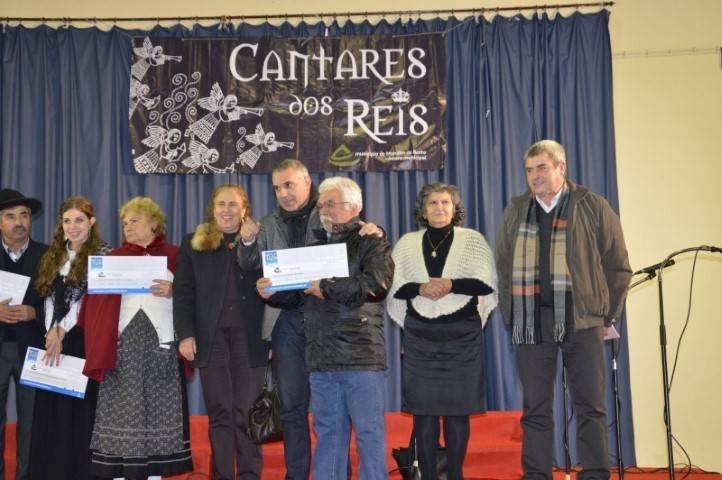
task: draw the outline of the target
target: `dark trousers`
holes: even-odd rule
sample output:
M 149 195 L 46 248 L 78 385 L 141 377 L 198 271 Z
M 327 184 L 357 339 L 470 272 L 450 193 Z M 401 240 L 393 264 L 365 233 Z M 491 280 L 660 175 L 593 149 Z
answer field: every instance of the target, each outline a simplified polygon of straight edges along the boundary
M 603 326 L 570 332 L 566 340 L 560 344 L 554 342 L 552 335 L 553 329 L 553 314 L 550 309 L 542 308 L 542 342 L 535 345 L 520 345 L 517 349 L 518 368 L 523 389 L 523 413 L 521 421 L 524 433 L 522 449 L 522 463 L 525 479 L 552 479 L 553 441 L 554 430 L 552 402 L 558 352 L 562 352 L 563 365 L 567 370 L 568 382 L 577 422 L 577 454 L 582 470 L 577 477 L 581 479 L 609 479 L 608 437 L 604 399 L 605 383 L 603 340 Z
M 2 452 L 4 452 L 5 438 L 6 406 L 8 390 L 11 379 L 15 382 L 15 389 L 17 417 L 16 434 L 17 443 L 16 458 L 16 480 L 24 480 L 28 478 L 30 448 L 35 390 L 18 384 L 22 368 L 22 364 L 18 356 L 18 347 L 16 342 L 0 342 L 0 480 L 5 480 L 5 464 Z
M 248 412 L 253 403 L 262 390 L 265 369 L 262 367 L 250 368 L 244 327 L 240 322 L 233 326 L 219 326 L 212 344 L 207 367 L 199 369 L 205 404 L 208 412 L 210 427 L 210 440 L 212 449 L 214 480 L 259 479 L 261 475 L 262 463 L 261 447 L 250 440 L 246 432 L 248 423 Z
M 272 332 L 271 348 L 273 353 L 272 368 L 275 382 L 277 382 L 281 403 L 281 412 L 280 417 L 284 433 L 284 452 L 287 473 L 285 479 L 290 480 L 306 480 L 309 476 L 311 452 L 308 416 L 310 395 L 309 378 L 305 363 L 305 338 L 302 312 L 282 311 Z
M 424 415 L 414 415 L 414 433 L 420 470 L 422 480 L 437 480 L 437 464 L 438 442 L 440 430 L 439 423 L 440 416 Z M 463 480 L 462 468 L 466 454 L 470 432 L 469 415 L 444 416 L 444 436 L 447 458 L 447 480 Z

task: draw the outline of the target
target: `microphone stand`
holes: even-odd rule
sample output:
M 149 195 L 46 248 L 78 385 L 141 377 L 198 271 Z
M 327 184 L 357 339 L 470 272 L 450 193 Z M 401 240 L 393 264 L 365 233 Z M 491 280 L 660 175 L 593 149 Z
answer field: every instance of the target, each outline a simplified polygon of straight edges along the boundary
M 622 437 L 620 416 L 621 414 L 621 403 L 619 391 L 618 358 L 620 347 L 620 338 L 614 338 L 612 341 L 612 383 L 615 405 L 615 425 L 616 447 L 618 475 L 619 479 L 623 480 L 624 476 L 624 467 L 622 451 Z M 648 268 L 635 272 L 635 274 L 646 273 L 645 277 L 631 284 L 629 290 L 656 277 L 657 272 Z M 621 323 L 618 332 L 621 336 Z M 672 260 L 668 266 L 675 264 Z
M 619 390 L 618 366 L 619 338 L 612 339 L 612 377 L 613 391 L 615 402 L 615 424 L 616 442 L 617 458 L 618 476 L 620 480 L 623 480 L 624 476 L 624 467 L 622 454 L 621 423 L 620 419 L 621 405 Z
M 618 469 L 620 480 L 624 478 L 624 469 L 622 457 L 621 434 L 620 412 L 621 403 L 618 388 L 618 373 L 617 364 L 619 349 L 619 339 L 614 339 L 612 349 L 613 354 L 612 365 L 612 372 L 613 390 L 615 398 L 616 429 Z M 645 273 L 644 277 L 632 283 L 629 288 L 629 291 L 640 285 L 657 277 L 657 271 L 661 273 L 661 269 L 674 265 L 674 260 L 669 260 L 635 272 L 634 275 Z M 665 350 L 663 362 L 666 364 L 666 352 Z M 666 371 L 666 365 L 662 368 Z
M 663 262 L 643 270 L 644 272 L 650 274 L 649 279 L 653 278 L 653 273 L 648 269 L 656 269 L 658 282 L 658 295 L 660 322 L 659 329 L 662 365 L 662 381 L 664 401 L 664 419 L 666 432 L 668 463 L 668 472 L 670 480 L 675 480 L 674 464 L 673 441 L 671 421 L 670 396 L 670 391 L 667 356 L 667 344 L 666 329 L 664 319 L 663 290 L 662 270 L 675 263 L 673 258 L 684 253 L 700 251 L 715 252 L 722 253 L 719 247 L 701 246 L 682 249 L 669 255 Z
M 662 377 L 664 404 L 664 420 L 666 433 L 668 464 L 668 472 L 670 480 L 675 480 L 674 464 L 673 441 L 671 421 L 671 411 L 669 378 L 667 356 L 667 340 L 665 323 L 664 319 L 663 286 L 662 270 L 672 261 L 672 258 L 680 254 L 700 250 L 705 250 L 709 251 L 709 247 L 691 247 L 670 254 L 664 261 L 660 263 L 658 270 L 658 296 L 660 323 L 659 328 L 662 368 Z

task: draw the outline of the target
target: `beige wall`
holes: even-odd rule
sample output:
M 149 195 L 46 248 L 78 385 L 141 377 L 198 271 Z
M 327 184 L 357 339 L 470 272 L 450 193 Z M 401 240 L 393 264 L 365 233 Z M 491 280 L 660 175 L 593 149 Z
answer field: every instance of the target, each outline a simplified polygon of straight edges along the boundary
M 655 51 L 718 48 L 722 45 L 722 0 L 700 0 L 681 2 L 673 0 L 618 0 L 612 10 L 610 29 L 612 37 L 618 172 L 621 211 L 631 262 L 635 269 L 661 261 L 670 252 L 698 244 L 722 245 L 722 147 L 722 71 L 719 52 L 705 54 L 659 55 Z M 722 406 L 722 255 L 701 254 L 698 259 L 690 324 L 683 344 L 672 394 L 673 430 L 697 466 L 722 472 Z M 179 0 L 164 6 L 159 2 L 128 0 L 121 2 L 78 0 L 21 1 L 0 0 L 0 16 L 151 16 L 294 13 L 326 11 L 440 8 L 437 0 L 414 0 L 349 2 L 312 0 L 301 3 L 282 0 L 237 3 L 235 10 L 227 1 L 205 0 L 200 10 L 197 1 Z M 635 433 L 638 464 L 644 466 L 666 466 L 666 450 L 663 424 L 656 284 L 649 284 L 630 293 L 628 309 Z M 692 257 L 685 254 L 665 275 L 665 300 L 670 362 L 685 318 Z M 520 0 L 492 1 L 446 1 L 447 8 L 461 8 L 544 3 Z M 684 462 L 682 454 L 676 449 L 676 462 Z M 651 55 L 637 54 L 649 50 Z
M 614 6 L 611 24 L 614 78 L 615 121 L 621 216 L 633 268 L 639 268 L 659 262 L 670 253 L 686 247 L 703 244 L 722 245 L 722 186 L 720 182 L 722 125 L 722 69 L 719 49 L 722 45 L 722 2 L 715 0 L 686 2 L 626 0 Z M 672 428 L 675 436 L 684 446 L 695 464 L 707 469 L 722 471 L 722 414 L 720 409 L 722 390 L 722 255 L 700 254 L 697 263 L 690 320 L 682 347 L 671 395 Z M 666 465 L 666 447 L 662 411 L 661 359 L 658 333 L 659 313 L 656 281 L 629 293 L 628 304 L 631 373 L 637 458 L 640 465 Z M 665 320 L 668 330 L 670 368 L 679 335 L 685 320 L 693 255 L 685 254 L 664 275 Z M 620 52 L 701 49 L 716 47 L 716 52 L 705 54 L 620 56 Z M 675 448 L 675 461 L 684 462 L 683 454 Z

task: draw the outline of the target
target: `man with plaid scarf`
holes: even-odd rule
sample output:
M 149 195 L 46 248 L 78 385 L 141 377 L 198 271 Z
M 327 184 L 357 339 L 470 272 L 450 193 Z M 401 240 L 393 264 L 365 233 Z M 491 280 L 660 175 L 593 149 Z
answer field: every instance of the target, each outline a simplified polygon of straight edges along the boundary
M 553 140 L 543 140 L 531 145 L 524 157 L 528 192 L 512 200 L 505 210 L 496 241 L 496 254 L 499 279 L 499 302 L 505 322 L 511 326 L 523 391 L 523 414 L 521 422 L 524 431 L 522 462 L 525 479 L 551 479 L 553 454 L 553 421 L 552 410 L 553 388 L 559 349 L 567 372 L 577 420 L 577 454 L 582 468 L 578 479 L 609 479 L 609 464 L 606 413 L 604 400 L 605 384 L 603 337 L 614 320 L 622 314 L 631 274 L 627 252 L 619 219 L 605 199 L 566 179 L 566 161 L 564 147 Z

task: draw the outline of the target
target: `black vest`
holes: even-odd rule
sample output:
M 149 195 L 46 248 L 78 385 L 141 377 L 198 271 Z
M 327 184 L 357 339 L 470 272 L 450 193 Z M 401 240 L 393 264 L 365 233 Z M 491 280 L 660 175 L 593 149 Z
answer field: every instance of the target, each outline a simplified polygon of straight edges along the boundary
M 35 310 L 37 319 L 12 325 L 0 322 L 0 341 L 17 342 L 20 360 L 22 363 L 28 346 L 42 347 L 44 327 L 44 302 L 35 289 L 35 283 L 41 258 L 48 247 L 43 244 L 30 240 L 27 248 L 18 262 L 13 262 L 4 248 L 0 248 L 0 270 L 31 277 L 30 282 L 22 304 L 32 306 Z

